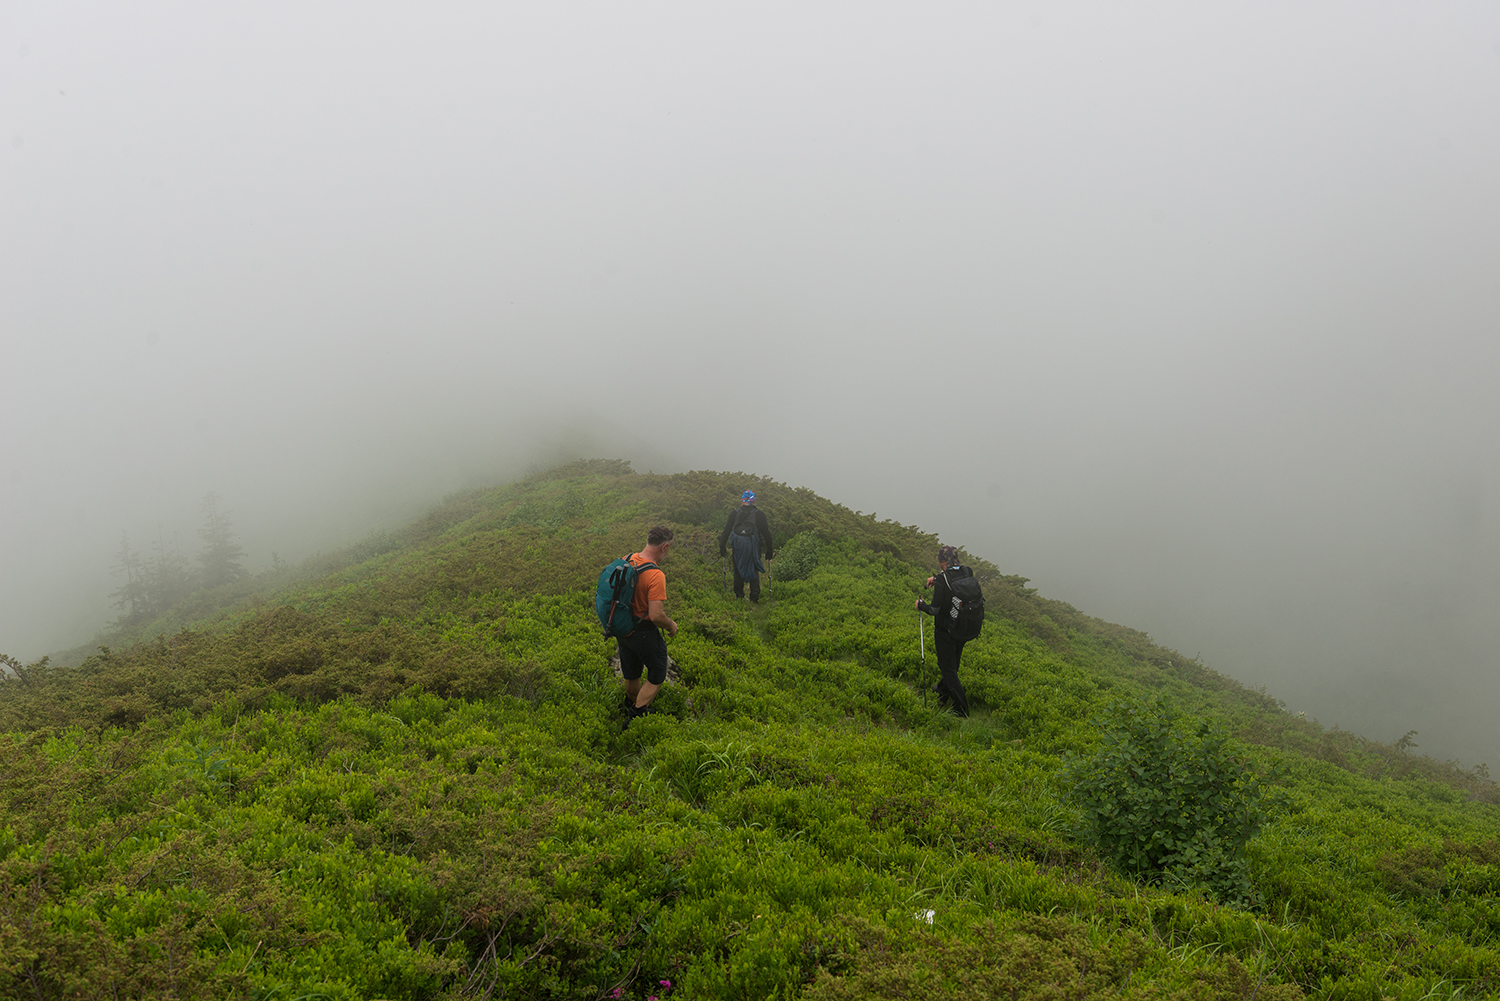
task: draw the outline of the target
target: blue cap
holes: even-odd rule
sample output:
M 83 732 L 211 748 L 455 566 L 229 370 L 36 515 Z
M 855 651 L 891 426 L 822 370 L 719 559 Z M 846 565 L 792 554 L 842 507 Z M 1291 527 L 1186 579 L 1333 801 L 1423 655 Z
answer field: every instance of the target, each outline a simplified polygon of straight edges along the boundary
M 742 499 L 748 501 L 754 501 L 755 497 L 754 491 L 746 490 L 742 493 Z

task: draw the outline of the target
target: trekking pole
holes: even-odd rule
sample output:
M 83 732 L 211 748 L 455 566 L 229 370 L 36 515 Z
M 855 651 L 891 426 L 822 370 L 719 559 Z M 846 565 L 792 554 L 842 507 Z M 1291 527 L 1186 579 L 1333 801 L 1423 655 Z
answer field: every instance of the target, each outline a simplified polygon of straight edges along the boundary
M 919 671 L 919 685 L 922 689 L 924 710 L 927 708 L 927 688 L 925 684 L 925 622 L 920 611 L 918 611 L 919 621 L 919 648 L 921 652 L 921 667 Z

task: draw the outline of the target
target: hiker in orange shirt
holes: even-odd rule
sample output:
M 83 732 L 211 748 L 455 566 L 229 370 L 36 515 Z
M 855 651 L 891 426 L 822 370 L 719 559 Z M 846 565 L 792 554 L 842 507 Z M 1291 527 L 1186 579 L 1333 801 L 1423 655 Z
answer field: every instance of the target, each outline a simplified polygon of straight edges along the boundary
M 665 628 L 668 637 L 675 637 L 679 626 L 665 613 L 666 587 L 665 574 L 659 567 L 670 549 L 675 534 L 669 527 L 658 526 L 649 530 L 647 546 L 627 559 L 634 565 L 652 563 L 658 566 L 639 572 L 630 611 L 641 622 L 633 632 L 617 638 L 617 646 L 631 719 L 645 714 L 666 678 L 668 659 L 665 641 L 659 631 Z

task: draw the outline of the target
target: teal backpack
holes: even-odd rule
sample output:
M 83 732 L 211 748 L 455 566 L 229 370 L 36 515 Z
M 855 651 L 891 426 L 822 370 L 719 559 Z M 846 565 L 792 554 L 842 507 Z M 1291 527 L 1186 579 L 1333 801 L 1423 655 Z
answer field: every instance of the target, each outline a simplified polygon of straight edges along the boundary
M 613 638 L 627 635 L 637 629 L 644 620 L 636 618 L 631 611 L 636 582 L 640 572 L 647 569 L 657 569 L 656 564 L 649 562 L 638 565 L 631 564 L 626 556 L 615 560 L 605 567 L 600 575 L 596 592 L 596 613 L 602 627 L 604 638 Z

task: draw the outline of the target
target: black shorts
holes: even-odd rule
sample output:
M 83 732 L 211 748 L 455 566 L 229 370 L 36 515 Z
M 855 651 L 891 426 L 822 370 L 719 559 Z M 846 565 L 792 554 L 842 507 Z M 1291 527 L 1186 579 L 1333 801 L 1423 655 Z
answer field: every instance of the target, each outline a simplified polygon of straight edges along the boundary
M 648 683 L 655 685 L 663 685 L 667 674 L 668 656 L 665 642 L 656 624 L 644 623 L 629 635 L 617 638 L 617 643 L 622 675 L 625 680 L 635 680 L 640 678 L 644 667 Z

